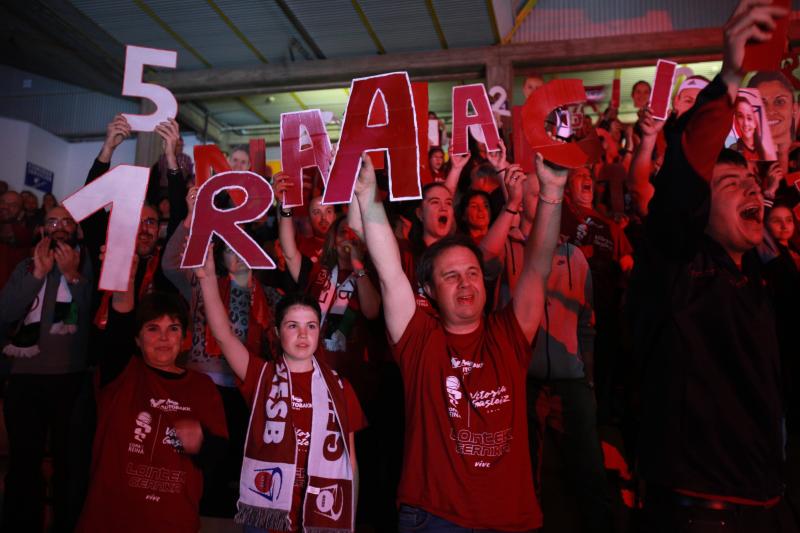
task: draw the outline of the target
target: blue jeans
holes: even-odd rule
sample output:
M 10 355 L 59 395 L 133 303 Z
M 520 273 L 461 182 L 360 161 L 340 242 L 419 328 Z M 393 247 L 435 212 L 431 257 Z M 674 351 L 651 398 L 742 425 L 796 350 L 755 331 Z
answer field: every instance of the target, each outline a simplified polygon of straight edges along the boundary
M 498 530 L 465 528 L 440 517 L 434 515 L 422 509 L 402 504 L 399 509 L 398 518 L 398 527 L 399 533 L 429 532 L 434 533 L 470 533 L 474 532 L 487 533 L 502 533 Z

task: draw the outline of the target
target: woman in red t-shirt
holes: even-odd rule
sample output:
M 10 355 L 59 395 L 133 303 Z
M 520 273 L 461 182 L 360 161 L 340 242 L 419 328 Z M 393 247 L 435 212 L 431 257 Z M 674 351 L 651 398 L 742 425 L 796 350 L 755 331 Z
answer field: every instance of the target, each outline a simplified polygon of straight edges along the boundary
M 353 433 L 366 425 L 363 413 L 351 387 L 323 362 L 314 357 L 319 347 L 321 311 L 315 298 L 305 295 L 289 295 L 278 302 L 275 313 L 279 346 L 275 353 L 282 354 L 273 362 L 265 362 L 248 352 L 247 347 L 233 334 L 215 282 L 213 254 L 209 253 L 204 267 L 195 271 L 200 281 L 209 326 L 231 367 L 241 383 L 240 388 L 251 410 L 240 483 L 240 493 L 236 522 L 248 526 L 248 530 L 297 531 L 304 528 L 353 530 L 357 484 L 357 473 Z
M 215 462 L 224 452 L 227 441 L 226 422 L 219 393 L 211 380 L 201 373 L 181 368 L 175 364 L 187 326 L 186 308 L 176 295 L 152 293 L 140 300 L 134 317 L 133 275 L 128 292 L 114 292 L 105 338 L 107 342 L 99 367 L 97 389 L 97 429 L 94 440 L 90 487 L 77 530 L 83 532 L 109 531 L 126 532 L 165 530 L 180 532 L 199 531 L 198 509 L 203 483 L 202 468 Z M 136 273 L 136 255 L 131 273 Z M 142 356 L 133 356 L 137 346 Z

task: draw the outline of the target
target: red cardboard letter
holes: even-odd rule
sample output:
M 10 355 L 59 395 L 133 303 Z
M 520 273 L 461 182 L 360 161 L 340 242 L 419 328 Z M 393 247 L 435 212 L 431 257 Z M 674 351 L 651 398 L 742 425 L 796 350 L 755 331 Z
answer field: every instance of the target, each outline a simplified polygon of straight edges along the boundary
M 149 177 L 149 168 L 120 164 L 97 179 L 77 191 L 63 201 L 63 205 L 78 222 L 110 204 L 111 208 L 107 231 L 106 248 L 99 284 L 100 290 L 117 291 L 127 291 L 142 209 L 144 203 Z
M 586 97 L 582 81 L 577 79 L 560 79 L 550 81 L 537 89 L 526 101 L 523 107 L 522 113 L 524 133 L 533 150 L 541 153 L 544 158 L 553 163 L 565 167 L 574 168 L 595 162 L 602 155 L 602 148 L 596 135 L 592 134 L 579 141 L 567 143 L 551 138 L 544 128 L 544 123 L 547 116 L 554 109 L 572 104 L 584 102 Z
M 330 170 L 330 175 L 323 199 L 323 204 L 347 203 L 351 200 L 362 152 L 386 151 L 391 200 L 419 199 L 421 195 L 419 168 L 418 128 L 410 82 L 406 72 L 397 72 L 352 80 L 350 95 L 343 120 L 339 147 Z M 386 103 L 386 122 L 384 126 L 378 121 L 381 117 L 382 110 L 372 112 L 374 106 L 381 106 Z
M 290 177 L 294 186 L 286 191 L 283 205 L 285 208 L 303 205 L 302 173 L 305 168 L 318 168 L 325 184 L 328 180 L 331 145 L 320 110 L 316 109 L 281 114 L 280 131 L 281 162 L 282 172 Z M 304 130 L 309 134 L 307 138 L 300 133 Z M 310 142 L 310 146 L 304 148 L 304 143 Z
M 266 148 L 265 139 L 251 139 L 249 142 L 249 152 L 251 164 L 251 171 L 263 177 L 267 177 Z
M 485 139 L 488 151 L 499 151 L 499 137 L 493 114 L 484 84 L 471 84 L 473 85 L 456 86 L 452 87 L 452 130 L 451 149 L 454 155 L 468 154 L 467 130 L 471 125 L 478 125 L 481 129 Z M 469 115 L 469 102 L 475 110 L 475 115 Z
M 535 155 L 530 145 L 527 141 L 523 129 L 523 125 L 522 112 L 523 106 L 514 106 L 512 112 L 513 141 L 514 155 L 514 161 L 519 164 L 524 172 L 529 173 L 535 171 L 535 165 L 534 163 Z
M 201 186 L 211 177 L 213 173 L 227 172 L 231 170 L 228 162 L 225 156 L 218 146 L 213 144 L 206 145 L 196 145 L 193 150 L 195 165 L 195 182 L 197 186 Z
M 670 61 L 659 59 L 657 63 L 656 73 L 651 92 L 649 106 L 653 114 L 653 117 L 660 120 L 666 120 L 669 110 L 669 103 L 673 85 L 677 64 Z
M 242 229 L 241 225 L 258 219 L 266 213 L 272 204 L 273 198 L 272 188 L 266 180 L 255 173 L 243 171 L 232 171 L 216 174 L 199 187 L 188 241 L 182 262 L 181 268 L 193 268 L 202 266 L 213 234 L 217 234 L 250 268 L 275 269 L 275 263 L 250 236 Z M 217 194 L 226 189 L 237 189 L 244 193 L 245 201 L 236 207 L 225 210 L 218 209 L 212 202 Z
M 175 117 L 177 113 L 177 102 L 173 94 L 166 88 L 155 84 L 142 82 L 143 66 L 148 65 L 176 68 L 177 52 L 173 51 L 127 45 L 126 50 L 126 57 L 122 95 L 146 98 L 155 104 L 156 109 L 151 115 L 123 114 L 129 123 L 133 131 L 153 131 L 158 123 Z

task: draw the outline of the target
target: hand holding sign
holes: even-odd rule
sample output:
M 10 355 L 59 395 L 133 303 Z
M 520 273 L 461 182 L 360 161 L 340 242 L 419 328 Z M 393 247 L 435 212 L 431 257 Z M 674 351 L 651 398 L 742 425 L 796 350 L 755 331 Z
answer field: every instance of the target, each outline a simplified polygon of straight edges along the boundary
M 155 127 L 155 131 L 162 139 L 164 143 L 164 152 L 166 159 L 168 169 L 178 169 L 177 156 L 177 147 L 180 137 L 179 127 L 177 122 L 172 118 L 164 122 L 160 123 Z
M 771 60 L 769 56 L 775 52 L 771 51 L 760 58 L 756 58 L 765 51 L 757 52 L 755 56 L 748 54 L 748 65 L 744 64 L 745 56 L 748 43 L 765 43 L 773 38 L 779 19 L 784 19 L 788 14 L 789 10 L 785 7 L 786 0 L 774 3 L 767 0 L 740 0 L 738 5 L 724 26 L 724 44 L 723 63 L 721 74 L 724 80 L 738 85 L 747 69 L 763 64 L 763 59 L 768 65 Z M 780 58 L 780 52 L 778 52 L 778 63 Z
M 133 131 L 152 132 L 159 123 L 176 116 L 177 112 L 177 102 L 173 94 L 166 88 L 142 81 L 143 69 L 145 65 L 159 66 L 171 68 L 175 68 L 177 63 L 177 51 L 164 50 L 127 45 L 126 50 L 126 56 L 122 95 L 146 98 L 155 104 L 156 110 L 149 115 L 124 114 Z

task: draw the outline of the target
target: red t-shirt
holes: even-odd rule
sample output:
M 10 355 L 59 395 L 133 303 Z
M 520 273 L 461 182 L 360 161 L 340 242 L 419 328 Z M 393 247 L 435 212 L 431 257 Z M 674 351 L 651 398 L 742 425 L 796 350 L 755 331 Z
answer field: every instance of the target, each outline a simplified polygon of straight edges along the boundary
M 398 495 L 399 502 L 420 508 L 466 528 L 484 528 L 518 531 L 534 529 L 542 526 L 542 514 L 534 493 L 528 445 L 525 380 L 532 349 L 509 304 L 503 310 L 489 315 L 475 332 L 462 335 L 451 334 L 445 331 L 441 322 L 419 307 L 393 351 L 403 376 L 405 395 L 406 428 L 403 469 Z
M 293 487 L 293 498 L 291 519 L 296 531 L 302 528 L 302 500 L 307 484 L 307 470 L 313 418 L 311 380 L 313 371 L 299 373 L 291 372 L 291 387 L 292 421 L 295 432 L 297 447 L 297 465 L 295 481 Z M 343 380 L 344 386 L 345 406 L 349 427 L 343 428 L 346 433 L 352 433 L 363 429 L 367 424 L 366 419 L 354 391 L 347 380 Z M 251 356 L 244 383 L 239 387 L 251 410 L 262 369 L 264 364 L 269 364 L 260 359 Z
M 199 420 L 205 434 L 228 437 L 222 402 L 215 385 L 206 375 L 190 370 L 179 376 L 167 377 L 146 365 L 140 357 L 132 357 L 124 370 L 115 380 L 100 389 L 97 396 L 98 422 L 94 440 L 91 484 L 77 531 L 95 532 L 99 531 L 136 532 L 161 530 L 195 532 L 199 529 L 199 502 L 203 487 L 202 473 L 191 456 L 176 448 L 175 420 L 189 418 Z

